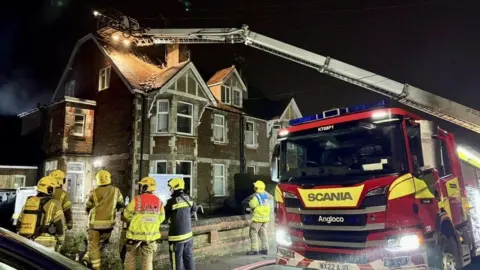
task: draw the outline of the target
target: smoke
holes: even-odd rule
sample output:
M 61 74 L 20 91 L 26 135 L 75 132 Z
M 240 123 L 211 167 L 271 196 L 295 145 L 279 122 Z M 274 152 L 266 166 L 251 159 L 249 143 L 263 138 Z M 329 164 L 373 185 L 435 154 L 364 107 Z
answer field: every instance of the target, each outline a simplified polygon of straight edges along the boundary
M 36 107 L 37 103 L 44 104 L 51 98 L 51 94 L 45 92 L 38 88 L 31 76 L 26 72 L 22 70 L 18 70 L 13 72 L 11 76 L 8 76 L 0 74 L 0 115 L 14 115 Z

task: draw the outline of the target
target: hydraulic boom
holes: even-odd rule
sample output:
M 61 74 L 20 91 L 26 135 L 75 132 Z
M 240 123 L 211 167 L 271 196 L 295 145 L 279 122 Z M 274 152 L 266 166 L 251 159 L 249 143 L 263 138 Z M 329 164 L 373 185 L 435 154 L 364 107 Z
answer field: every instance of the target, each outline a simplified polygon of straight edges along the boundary
M 410 85 L 398 82 L 329 57 L 323 56 L 265 36 L 249 30 L 248 25 L 240 28 L 168 29 L 156 29 L 142 28 L 138 21 L 115 11 L 107 13 L 94 12 L 95 17 L 99 20 L 101 28 L 109 27 L 124 34 L 133 39 L 136 46 L 152 46 L 156 44 L 198 44 L 227 43 L 234 44 L 241 43 L 298 63 L 317 70 L 322 73 L 386 96 L 408 106 L 476 132 L 480 134 L 480 111 L 468 107 Z

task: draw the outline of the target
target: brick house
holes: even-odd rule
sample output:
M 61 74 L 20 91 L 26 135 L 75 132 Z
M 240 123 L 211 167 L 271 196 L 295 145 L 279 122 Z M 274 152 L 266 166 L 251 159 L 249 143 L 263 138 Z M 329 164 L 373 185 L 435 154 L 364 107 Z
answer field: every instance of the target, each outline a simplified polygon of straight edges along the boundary
M 187 191 L 203 203 L 212 193 L 221 200 L 233 194 L 233 175 L 247 171 L 262 174 L 269 174 L 267 121 L 249 114 L 243 107 L 243 101 L 248 95 L 248 90 L 234 67 L 219 71 L 206 83 L 189 57 L 189 51 L 184 46 L 168 45 L 163 51 L 161 47 L 133 47 L 109 28 L 97 35 L 90 34 L 79 40 L 73 51 L 50 104 L 20 115 L 26 135 L 30 126 L 42 125 L 44 159 L 39 169 L 45 174 L 57 168 L 66 170 L 68 177 L 67 188 L 75 202 L 82 203 L 93 186 L 95 173 L 103 167 L 111 172 L 113 183 L 119 187 L 124 195 L 133 196 L 137 187 L 136 182 L 142 177 L 152 173 L 164 174 L 169 173 L 183 174 L 187 184 Z

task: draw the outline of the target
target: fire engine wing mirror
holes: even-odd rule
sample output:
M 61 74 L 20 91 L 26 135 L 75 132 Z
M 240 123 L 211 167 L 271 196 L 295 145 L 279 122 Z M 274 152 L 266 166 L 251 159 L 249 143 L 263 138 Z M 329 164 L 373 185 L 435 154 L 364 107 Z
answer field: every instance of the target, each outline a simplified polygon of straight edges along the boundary
M 276 144 L 273 151 L 271 161 L 271 180 L 275 182 L 278 182 L 279 180 L 279 167 L 280 162 L 279 158 L 280 150 L 280 145 L 278 144 Z
M 433 122 L 424 120 L 415 121 L 420 124 L 421 142 L 422 153 L 423 159 L 423 166 L 422 166 L 425 170 L 438 168 L 440 154 L 439 141 L 436 135 L 437 130 L 437 126 Z

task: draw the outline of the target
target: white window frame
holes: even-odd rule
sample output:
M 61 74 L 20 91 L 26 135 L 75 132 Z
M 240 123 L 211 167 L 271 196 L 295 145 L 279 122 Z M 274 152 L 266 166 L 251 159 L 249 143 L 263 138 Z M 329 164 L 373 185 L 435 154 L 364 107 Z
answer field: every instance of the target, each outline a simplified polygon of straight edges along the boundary
M 175 165 L 173 169 L 175 175 L 176 174 L 178 173 L 176 171 L 177 163 L 190 163 L 190 175 L 181 174 L 185 177 L 189 177 L 190 179 L 190 188 L 189 192 L 190 196 L 193 196 L 192 192 L 193 190 L 193 161 L 189 160 L 175 160 Z
M 169 132 L 170 112 L 170 105 L 169 100 L 165 99 L 159 99 L 161 100 L 157 100 L 157 110 L 156 129 L 156 133 L 167 133 Z M 167 131 L 159 131 L 159 115 L 164 115 L 166 114 L 167 116 Z M 167 112 L 159 111 L 159 104 L 162 102 L 166 102 L 167 104 Z
M 18 177 L 24 178 L 23 179 L 22 183 L 20 187 L 25 187 L 26 179 L 26 175 L 13 175 L 13 180 L 16 181 L 14 180 Z
M 255 136 L 256 138 L 255 133 L 255 122 L 253 121 L 246 121 L 245 128 L 246 136 L 248 136 L 248 133 L 251 131 L 247 131 L 247 124 L 250 123 L 252 124 L 253 130 L 251 132 L 253 137 L 252 140 L 252 144 L 247 144 L 249 143 L 245 144 L 250 147 L 254 147 L 256 143 Z
M 227 196 L 226 187 L 226 176 L 225 165 L 223 164 L 212 164 L 213 166 L 213 191 L 215 191 L 215 185 L 214 187 L 217 178 L 221 178 L 223 183 L 223 194 L 214 194 L 215 197 L 223 197 Z M 215 175 L 216 168 L 217 166 L 222 167 L 222 169 L 223 175 L 219 176 Z
M 85 135 L 85 131 L 86 115 L 84 114 L 75 114 L 74 122 L 74 127 L 73 132 L 74 130 L 73 135 L 76 136 L 83 137 Z M 77 116 L 81 116 L 83 117 L 82 124 L 82 132 L 80 133 L 76 133 L 75 131 L 75 127 L 77 123 L 77 121 L 75 119 Z
M 194 125 L 193 120 L 193 116 L 194 112 L 193 110 L 194 108 L 192 103 L 182 102 L 183 101 L 178 101 L 177 104 L 177 108 L 178 108 L 178 104 L 185 104 L 191 107 L 191 109 L 192 115 L 189 115 L 178 113 L 178 109 L 177 110 L 177 128 L 176 133 L 178 134 L 189 135 L 193 135 L 193 127 Z M 190 118 L 191 119 L 190 123 L 191 121 L 190 129 L 190 133 L 179 132 L 178 129 L 178 116 L 186 118 Z
M 226 85 L 222 85 L 221 87 L 221 91 L 220 98 L 222 97 L 223 89 L 226 89 L 227 90 L 224 96 L 226 97 L 227 91 L 228 93 L 228 98 L 229 96 L 228 102 L 226 101 L 221 100 L 222 103 L 227 104 L 231 104 L 232 98 L 232 87 Z
M 222 128 L 223 135 L 223 139 L 221 140 L 217 140 L 214 135 L 214 142 L 221 143 L 225 143 L 226 141 L 226 117 L 224 115 L 218 114 L 214 114 L 214 121 L 213 123 L 214 127 L 214 131 L 216 126 L 217 127 Z M 221 117 L 222 119 L 223 125 L 220 125 L 215 123 L 215 118 L 217 117 Z M 215 135 L 215 134 L 216 133 L 212 134 Z
M 101 91 L 109 88 L 110 84 L 111 66 L 107 66 L 107 67 L 100 69 L 99 73 L 98 90 L 99 91 Z
M 252 166 L 254 165 L 250 166 L 247 166 L 247 174 L 248 172 L 248 168 L 253 168 L 253 175 L 257 174 L 256 173 L 256 166 Z
M 155 160 L 154 163 L 154 173 L 157 174 L 162 174 L 157 171 L 158 165 L 158 163 L 165 163 L 166 167 L 166 171 L 165 174 L 168 174 L 168 161 L 166 160 Z
M 50 174 L 50 173 L 58 168 L 58 160 L 49 160 L 51 161 L 46 161 L 45 164 L 44 171 L 45 175 Z M 52 168 L 47 168 L 50 167 Z
M 242 105 L 242 90 L 235 88 L 233 89 L 232 90 L 232 99 L 231 97 L 232 105 L 238 107 L 240 107 L 241 109 Z M 235 97 L 234 93 L 236 92 L 240 95 L 239 96 L 238 104 L 235 104 Z

